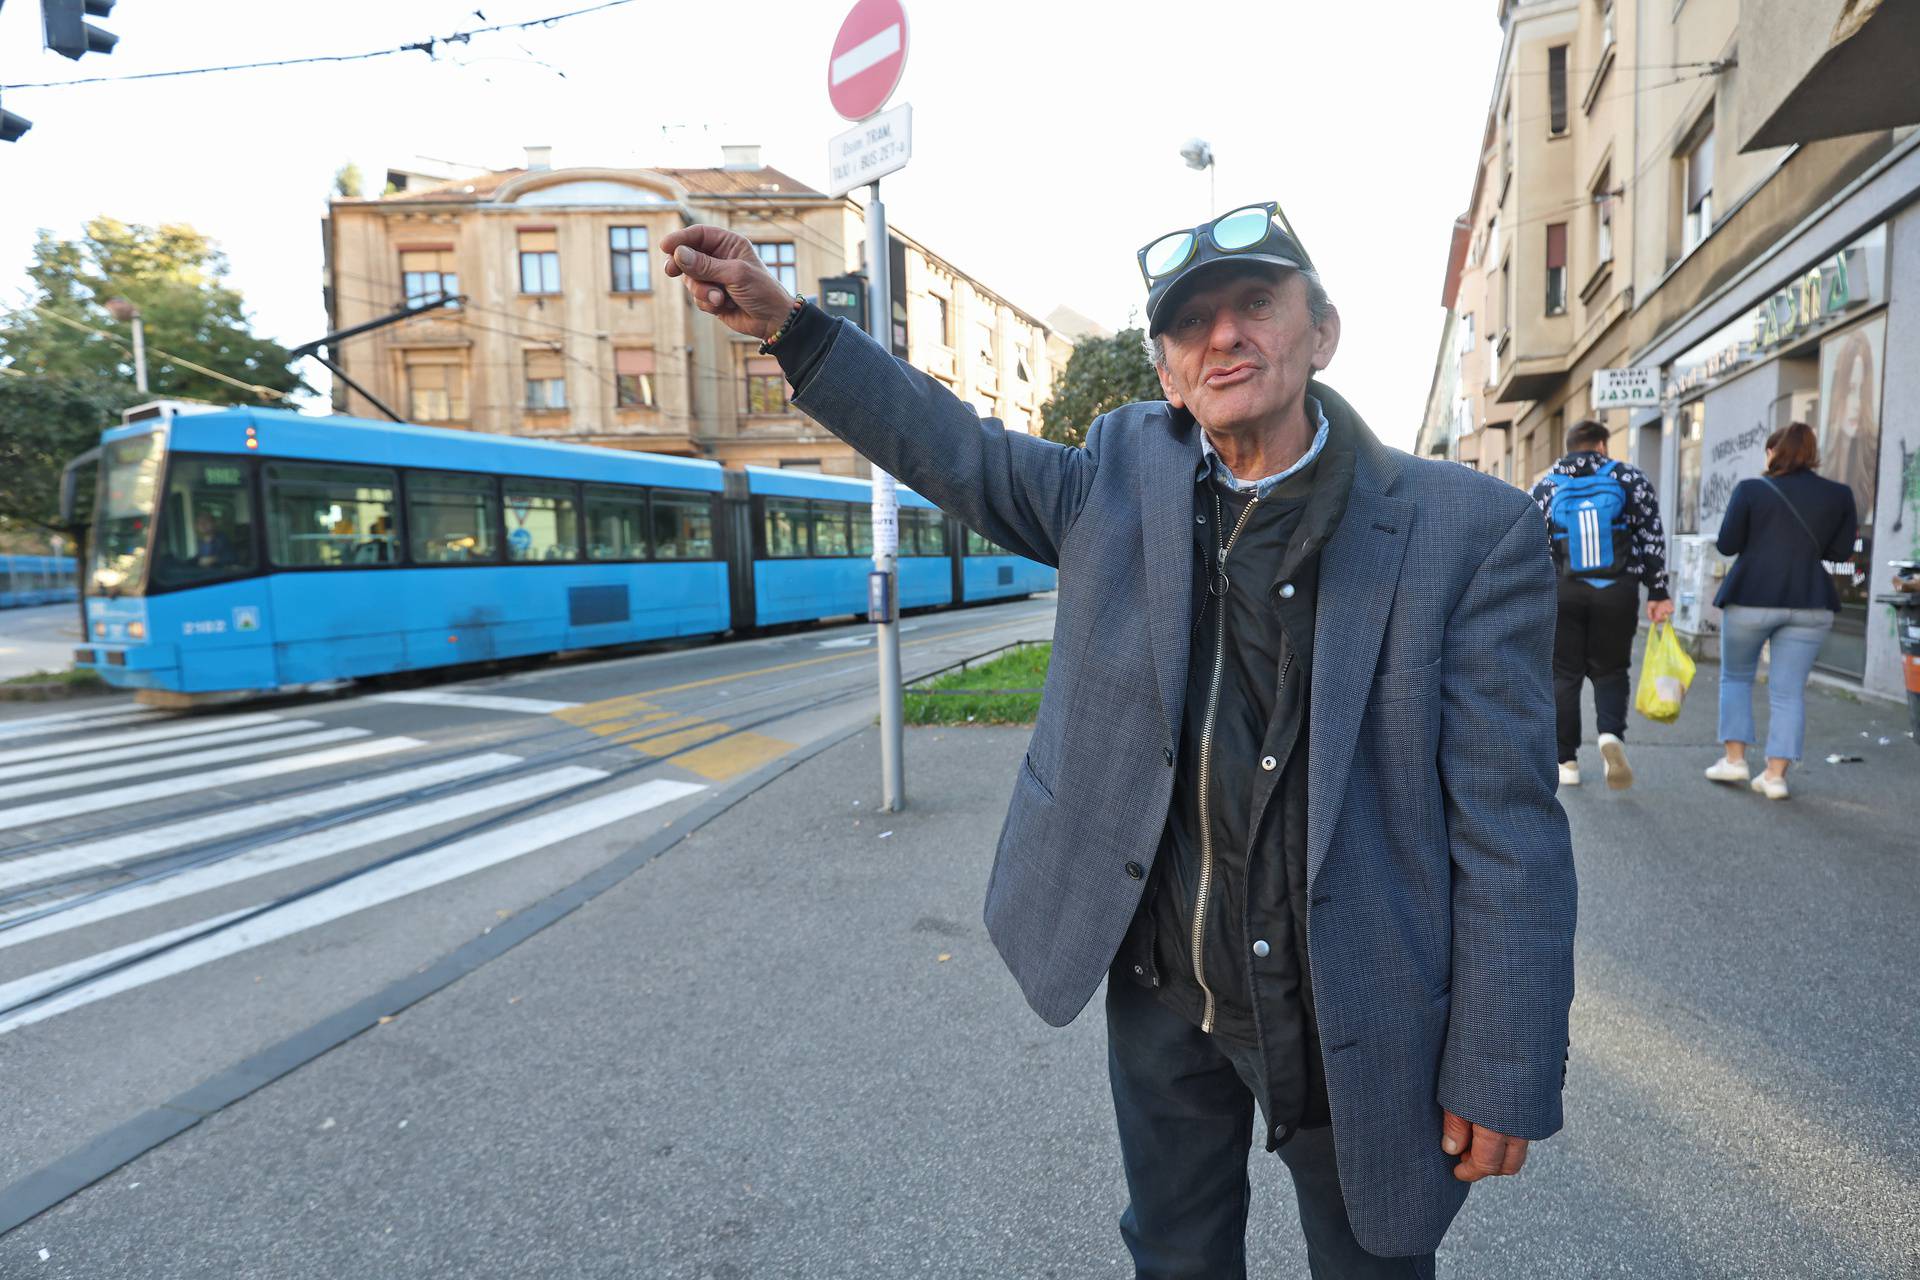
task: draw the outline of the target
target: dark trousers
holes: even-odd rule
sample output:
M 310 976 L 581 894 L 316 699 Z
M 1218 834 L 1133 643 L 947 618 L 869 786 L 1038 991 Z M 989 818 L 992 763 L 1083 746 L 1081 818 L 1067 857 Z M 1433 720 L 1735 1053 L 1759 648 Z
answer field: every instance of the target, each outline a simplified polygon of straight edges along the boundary
M 1245 1280 L 1245 1229 L 1250 1191 L 1247 1168 L 1255 1115 L 1254 1095 L 1215 1040 L 1166 1007 L 1150 992 L 1117 975 L 1109 981 L 1107 1004 L 1110 1074 L 1130 1202 L 1119 1223 L 1140 1280 Z M 1366 1252 L 1354 1238 L 1339 1183 L 1331 1127 L 1298 1131 L 1278 1150 L 1292 1177 L 1313 1280 L 1432 1280 L 1434 1256 L 1385 1258 Z
M 1596 587 L 1578 578 L 1561 577 L 1553 665 L 1556 706 L 1556 734 L 1559 763 L 1574 762 L 1581 737 L 1581 687 L 1584 679 L 1593 681 L 1598 732 L 1625 737 L 1631 650 L 1638 623 L 1639 586 L 1631 579 L 1619 580 L 1606 587 Z

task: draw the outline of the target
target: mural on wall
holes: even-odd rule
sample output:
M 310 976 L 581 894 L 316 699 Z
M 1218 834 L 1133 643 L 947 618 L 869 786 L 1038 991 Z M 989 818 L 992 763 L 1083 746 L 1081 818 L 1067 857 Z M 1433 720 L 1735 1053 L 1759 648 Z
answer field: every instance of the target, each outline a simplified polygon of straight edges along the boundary
M 1821 344 L 1821 421 L 1819 435 L 1821 474 L 1851 486 L 1861 526 L 1873 524 L 1881 419 L 1881 381 L 1887 322 L 1884 314 Z

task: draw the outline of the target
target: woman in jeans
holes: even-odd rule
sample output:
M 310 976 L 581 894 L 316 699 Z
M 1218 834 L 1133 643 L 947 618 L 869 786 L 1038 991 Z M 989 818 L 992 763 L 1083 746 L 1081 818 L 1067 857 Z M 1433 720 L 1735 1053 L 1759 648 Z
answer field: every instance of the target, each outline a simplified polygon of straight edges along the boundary
M 1732 493 L 1716 543 L 1721 554 L 1737 556 L 1714 602 L 1722 610 L 1719 733 L 1726 755 L 1704 772 L 1710 781 L 1729 783 L 1750 782 L 1752 789 L 1774 800 L 1787 799 L 1787 766 L 1801 757 L 1804 728 L 1804 686 L 1840 605 L 1826 562 L 1843 562 L 1852 555 L 1856 531 L 1856 508 L 1850 487 L 1816 475 L 1818 441 L 1809 425 L 1796 422 L 1773 433 L 1766 442 L 1767 464 L 1764 476 L 1739 482 Z M 1753 777 L 1745 756 L 1749 744 L 1757 741 L 1752 705 L 1753 684 L 1763 643 L 1770 647 L 1769 716 L 1765 772 Z

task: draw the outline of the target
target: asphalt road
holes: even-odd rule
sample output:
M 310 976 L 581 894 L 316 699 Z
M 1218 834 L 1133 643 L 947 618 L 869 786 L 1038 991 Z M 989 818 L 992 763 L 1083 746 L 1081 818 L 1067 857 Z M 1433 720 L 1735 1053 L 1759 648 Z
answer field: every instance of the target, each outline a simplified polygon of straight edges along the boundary
M 0 680 L 43 672 L 66 671 L 71 665 L 73 649 L 79 644 L 80 632 L 78 608 L 72 603 L 0 610 Z
M 874 716 L 871 627 L 841 626 L 604 660 L 541 664 L 503 676 L 352 687 L 330 696 L 281 699 L 184 716 L 139 709 L 123 698 L 0 707 L 0 1189 L 15 1183 L 253 1055 L 435 962 L 622 854 L 762 767 Z M 1050 635 L 1053 605 L 1051 598 L 907 618 L 902 624 L 903 663 L 909 677 L 1018 639 Z
M 1114 1222 L 1124 1203 L 1104 1082 L 1104 1035 L 1097 1011 L 1056 1032 L 1028 1013 L 978 923 L 991 846 L 1026 736 L 1022 730 L 915 730 L 911 733 L 908 813 L 876 817 L 877 743 L 864 733 L 799 766 L 562 921 L 413 1008 L 216 1115 L 0 1241 L 0 1276 L 549 1277 L 1107 1277 L 1128 1274 Z M 1862 755 L 1860 764 L 1809 765 L 1786 805 L 1699 779 L 1713 755 L 1710 665 L 1677 726 L 1633 725 L 1636 788 L 1566 792 L 1583 889 L 1567 1130 L 1537 1148 L 1522 1177 L 1477 1189 L 1442 1251 L 1445 1277 L 1883 1278 L 1920 1276 L 1920 1013 L 1912 996 L 1920 859 L 1910 813 L 1920 761 L 1900 711 L 1817 693 L 1810 711 L 1810 752 Z M 1283 1168 L 1255 1155 L 1252 1274 L 1305 1274 Z

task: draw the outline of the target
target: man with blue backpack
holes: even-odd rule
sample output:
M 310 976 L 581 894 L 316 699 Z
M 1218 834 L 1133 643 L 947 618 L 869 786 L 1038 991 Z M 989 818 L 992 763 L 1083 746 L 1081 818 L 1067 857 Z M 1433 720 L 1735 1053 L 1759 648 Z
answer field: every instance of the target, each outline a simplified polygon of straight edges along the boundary
M 1603 424 L 1588 418 L 1567 429 L 1566 452 L 1532 488 L 1532 497 L 1546 514 L 1560 582 L 1554 660 L 1560 785 L 1580 785 L 1577 752 L 1581 736 L 1581 688 L 1586 679 L 1594 684 L 1598 741 L 1607 785 L 1617 791 L 1632 786 L 1633 775 L 1624 744 L 1632 643 L 1638 627 L 1639 587 L 1647 587 L 1647 618 L 1656 624 L 1671 619 L 1673 608 L 1667 588 L 1663 532 L 1655 489 L 1641 470 L 1608 457 L 1610 432 Z

